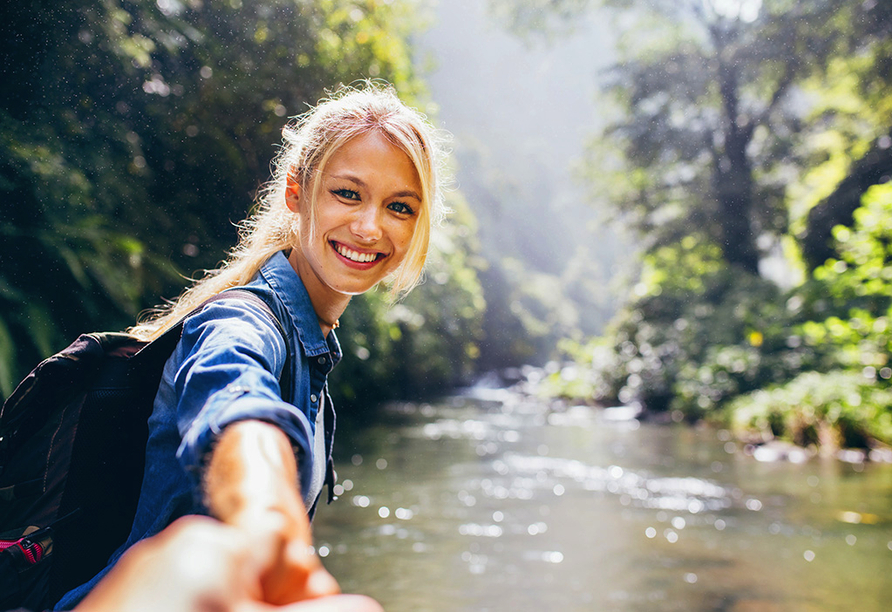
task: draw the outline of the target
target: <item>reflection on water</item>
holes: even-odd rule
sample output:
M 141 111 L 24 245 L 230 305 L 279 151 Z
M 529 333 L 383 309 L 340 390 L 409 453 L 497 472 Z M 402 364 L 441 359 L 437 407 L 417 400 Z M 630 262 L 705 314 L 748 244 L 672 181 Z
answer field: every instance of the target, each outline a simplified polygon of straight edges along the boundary
M 494 397 L 454 399 L 432 405 L 396 407 L 391 423 L 363 431 L 352 440 L 340 439 L 339 500 L 317 512 L 316 541 L 325 563 L 346 590 L 374 595 L 389 612 L 593 610 L 644 611 L 682 610 L 775 611 L 888 610 L 892 596 L 892 464 L 851 465 L 834 461 L 762 463 L 742 454 L 723 432 L 679 426 L 669 427 L 619 419 L 582 407 L 548 415 L 542 406 L 493 391 Z

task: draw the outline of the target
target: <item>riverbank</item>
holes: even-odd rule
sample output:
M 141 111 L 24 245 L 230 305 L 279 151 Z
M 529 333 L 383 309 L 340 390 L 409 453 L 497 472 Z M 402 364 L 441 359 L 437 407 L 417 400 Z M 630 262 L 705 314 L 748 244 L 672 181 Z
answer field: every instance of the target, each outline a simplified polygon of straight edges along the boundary
M 543 367 L 527 366 L 488 373 L 466 392 L 477 399 L 502 401 L 510 395 L 540 401 L 549 413 L 567 413 L 579 406 L 587 406 L 600 411 L 606 420 L 636 420 L 662 424 L 686 422 L 694 426 L 707 426 L 726 433 L 728 440 L 739 445 L 741 452 L 761 462 L 785 461 L 801 463 L 817 458 L 833 458 L 852 465 L 868 462 L 892 463 L 892 447 L 871 432 L 877 428 L 874 407 L 885 403 L 892 404 L 892 393 L 874 387 L 862 377 L 848 373 L 832 373 L 828 375 L 805 373 L 788 385 L 735 398 L 722 409 L 691 418 L 680 411 L 652 411 L 639 404 L 603 405 L 592 400 L 593 391 L 578 365 L 552 362 Z M 891 424 L 878 426 L 883 435 L 892 428 Z

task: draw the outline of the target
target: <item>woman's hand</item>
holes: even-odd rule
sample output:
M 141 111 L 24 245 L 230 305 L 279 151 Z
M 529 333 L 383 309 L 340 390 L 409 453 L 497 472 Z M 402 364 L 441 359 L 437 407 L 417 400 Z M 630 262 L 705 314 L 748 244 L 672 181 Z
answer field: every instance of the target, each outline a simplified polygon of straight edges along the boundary
M 204 481 L 208 507 L 213 515 L 251 537 L 271 544 L 270 563 L 261 576 L 262 597 L 267 603 L 284 604 L 340 593 L 337 582 L 322 566 L 312 546 L 312 535 L 309 520 L 299 491 L 297 464 L 288 438 L 275 426 L 259 421 L 246 421 L 230 425 L 223 432 L 212 454 Z
M 158 535 L 138 543 L 128 551 L 111 571 L 77 607 L 76 612 L 247 612 L 273 612 L 278 609 L 288 612 L 382 612 L 381 607 L 370 598 L 353 595 L 336 595 L 318 598 L 277 608 L 263 601 L 262 578 L 272 560 L 276 546 L 271 531 L 267 540 L 257 538 L 207 517 L 189 516 L 178 520 Z

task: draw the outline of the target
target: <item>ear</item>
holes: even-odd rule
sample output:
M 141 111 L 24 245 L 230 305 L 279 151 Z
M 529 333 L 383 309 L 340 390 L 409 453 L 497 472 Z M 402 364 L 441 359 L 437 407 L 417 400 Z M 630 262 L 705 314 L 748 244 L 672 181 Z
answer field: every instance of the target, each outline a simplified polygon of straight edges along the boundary
M 300 201 L 301 187 L 299 182 L 296 177 L 289 173 L 287 180 L 285 194 L 285 199 L 286 205 L 293 213 L 300 213 Z

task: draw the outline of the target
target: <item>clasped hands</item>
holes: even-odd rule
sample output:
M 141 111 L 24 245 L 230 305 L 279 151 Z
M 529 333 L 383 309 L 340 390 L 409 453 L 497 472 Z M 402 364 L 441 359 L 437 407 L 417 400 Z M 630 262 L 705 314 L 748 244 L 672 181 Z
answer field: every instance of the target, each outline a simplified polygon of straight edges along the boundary
M 205 491 L 209 509 L 216 518 L 189 516 L 179 519 L 159 534 L 133 546 L 75 610 L 81 612 L 271 612 L 278 609 L 287 612 L 384 612 L 374 600 L 360 595 L 342 595 L 335 579 L 324 569 L 313 548 L 310 524 L 296 485 L 297 469 L 288 439 L 276 427 L 257 421 L 248 421 L 227 427 L 215 448 L 205 475 Z

